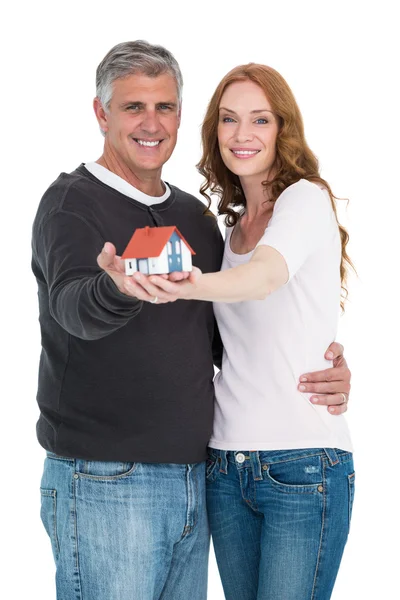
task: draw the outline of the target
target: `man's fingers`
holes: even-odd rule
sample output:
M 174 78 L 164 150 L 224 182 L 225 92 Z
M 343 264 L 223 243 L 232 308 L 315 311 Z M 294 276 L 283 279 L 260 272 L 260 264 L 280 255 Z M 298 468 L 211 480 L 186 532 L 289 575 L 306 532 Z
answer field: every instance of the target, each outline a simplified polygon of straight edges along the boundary
M 332 367 L 332 368 L 305 374 L 300 377 L 300 382 L 324 382 L 348 380 L 347 374 L 348 370 L 346 367 Z
M 175 296 L 179 296 L 180 288 L 179 282 L 174 282 L 167 280 L 162 279 L 157 276 L 152 276 L 150 281 L 147 282 L 147 284 L 144 284 L 147 290 L 149 285 L 153 286 L 154 290 Z
M 314 395 L 310 397 L 310 402 L 314 404 L 322 405 L 327 406 L 341 406 L 347 403 L 347 396 L 345 393 L 344 395 L 340 393 L 341 394 L 321 395 Z M 344 397 L 344 396 L 346 397 L 346 402 Z
M 317 383 L 299 383 L 298 390 L 302 392 L 321 394 L 333 394 L 342 393 L 349 394 L 350 390 L 350 386 L 349 382 L 345 381 L 341 381 L 325 382 L 321 381 Z
M 168 301 L 163 298 L 160 293 L 151 293 L 131 277 L 126 277 L 124 283 L 124 291 L 129 295 L 143 301 L 152 303 L 157 296 L 157 304 L 163 304 Z
M 325 358 L 329 360 L 333 360 L 343 355 L 344 349 L 344 347 L 340 344 L 336 342 L 332 342 L 334 343 L 331 343 L 325 355 Z
M 343 394 L 332 394 L 328 396 L 319 395 L 310 397 L 310 402 L 315 405 L 326 406 L 329 412 L 334 415 L 338 415 L 342 414 L 346 412 L 348 408 L 347 404 L 348 400 L 347 394 L 345 394 L 346 402 Z

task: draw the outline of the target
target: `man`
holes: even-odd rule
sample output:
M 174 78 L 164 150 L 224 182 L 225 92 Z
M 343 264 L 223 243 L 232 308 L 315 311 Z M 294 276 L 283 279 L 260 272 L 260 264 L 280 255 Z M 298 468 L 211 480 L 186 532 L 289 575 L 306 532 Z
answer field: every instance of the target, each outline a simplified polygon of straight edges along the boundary
M 44 194 L 33 227 L 33 270 L 38 281 L 42 348 L 39 376 L 38 402 L 41 412 L 37 428 L 39 442 L 48 451 L 42 482 L 42 520 L 50 537 L 57 568 L 57 598 L 64 600 L 186 599 L 199 600 L 206 597 L 209 536 L 205 506 L 205 457 L 213 419 L 213 362 L 220 364 L 221 352 L 210 302 L 179 302 L 156 306 L 143 288 L 124 275 L 119 257 L 137 226 L 176 225 L 195 250 L 194 264 L 204 272 L 219 270 L 224 245 L 215 218 L 205 214 L 202 202 L 161 180 L 161 169 L 175 148 L 181 113 L 182 79 L 178 64 L 168 50 L 139 41 L 116 45 L 97 68 L 97 94 L 93 107 L 105 138 L 103 156 L 95 163 L 83 164 L 70 174 L 62 173 Z M 326 393 L 320 402 L 335 405 L 337 414 L 345 410 L 350 376 L 338 344 L 330 346 L 337 367 L 307 378 L 312 392 Z M 330 379 L 334 383 L 311 383 Z

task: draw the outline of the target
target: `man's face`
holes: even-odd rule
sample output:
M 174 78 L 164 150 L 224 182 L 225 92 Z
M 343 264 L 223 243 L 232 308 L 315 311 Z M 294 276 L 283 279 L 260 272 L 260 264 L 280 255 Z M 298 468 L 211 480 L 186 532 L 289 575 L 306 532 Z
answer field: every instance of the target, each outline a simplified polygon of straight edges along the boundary
M 180 123 L 180 110 L 178 99 L 176 82 L 171 74 L 163 74 L 156 77 L 149 77 L 143 74 L 135 74 L 122 79 L 117 79 L 113 85 L 113 94 L 109 108 L 106 113 L 97 98 L 95 102 L 95 111 L 101 128 L 106 134 L 106 145 L 115 158 L 137 176 L 146 178 L 160 176 L 162 167 L 167 161 L 173 152 L 177 139 L 177 134 Z

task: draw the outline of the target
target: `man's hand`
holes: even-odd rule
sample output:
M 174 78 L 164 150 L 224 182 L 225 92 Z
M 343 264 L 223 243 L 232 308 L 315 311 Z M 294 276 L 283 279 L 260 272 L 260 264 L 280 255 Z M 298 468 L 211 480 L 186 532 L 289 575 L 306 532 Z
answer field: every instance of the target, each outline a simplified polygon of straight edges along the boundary
M 298 389 L 303 392 L 308 392 L 319 395 L 313 395 L 309 400 L 314 404 L 327 406 L 330 413 L 334 415 L 340 415 L 347 411 L 347 405 L 351 384 L 350 385 L 351 374 L 343 354 L 344 349 L 342 345 L 334 342 L 329 347 L 325 355 L 326 360 L 333 360 L 333 367 L 322 371 L 304 374 L 300 378 L 300 382 Z
M 110 276 L 121 293 L 147 302 L 154 303 L 155 293 L 152 295 L 149 293 L 136 281 L 135 276 L 139 276 L 142 280 L 147 277 L 137 273 L 132 276 L 126 276 L 124 262 L 122 258 L 116 254 L 116 247 L 107 241 L 97 259 L 98 266 L 102 269 Z M 161 300 L 157 300 L 157 303 L 165 303 Z M 165 275 L 158 276 L 162 278 L 168 277 Z

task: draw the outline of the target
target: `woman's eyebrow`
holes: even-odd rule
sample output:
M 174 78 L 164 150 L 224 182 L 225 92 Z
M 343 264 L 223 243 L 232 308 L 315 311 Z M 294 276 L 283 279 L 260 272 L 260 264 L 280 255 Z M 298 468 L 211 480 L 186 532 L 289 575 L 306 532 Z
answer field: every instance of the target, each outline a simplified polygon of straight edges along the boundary
M 270 110 L 265 108 L 263 109 L 259 109 L 250 111 L 250 114 L 256 114 L 264 112 L 270 112 L 268 113 L 275 114 Z M 218 109 L 221 111 L 223 110 L 225 111 L 234 114 L 238 114 L 234 111 L 232 110 L 222 106 Z

